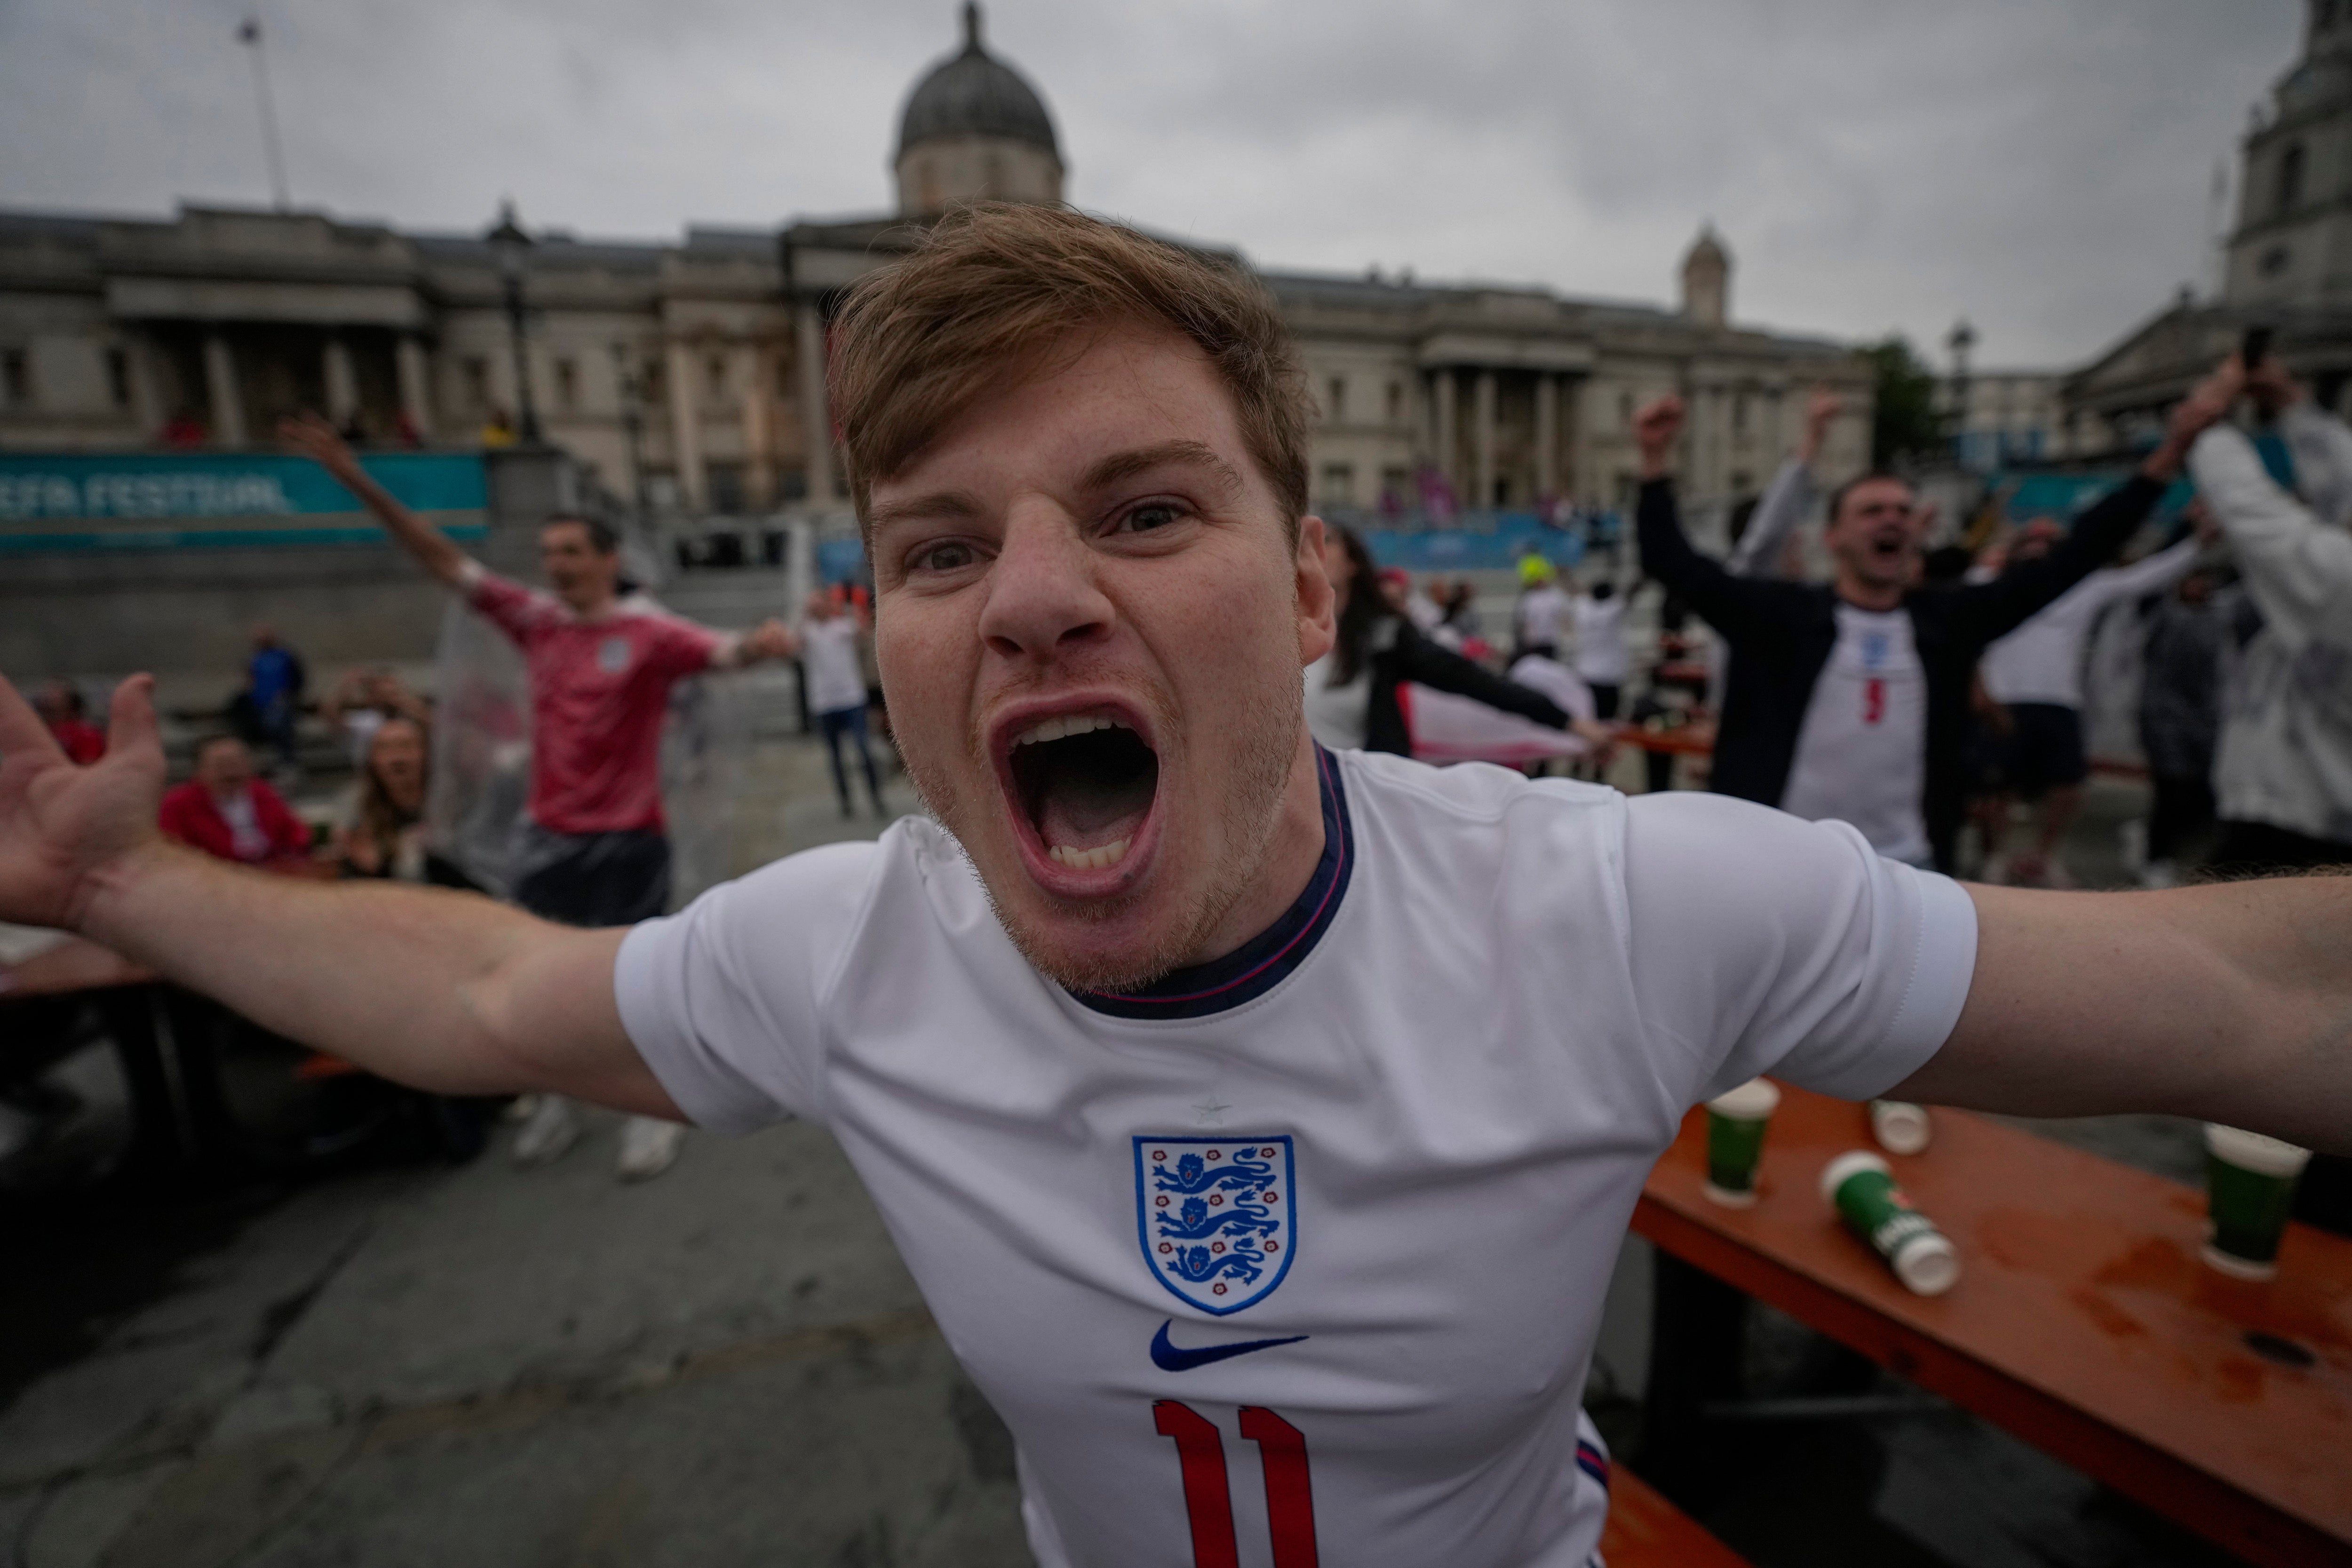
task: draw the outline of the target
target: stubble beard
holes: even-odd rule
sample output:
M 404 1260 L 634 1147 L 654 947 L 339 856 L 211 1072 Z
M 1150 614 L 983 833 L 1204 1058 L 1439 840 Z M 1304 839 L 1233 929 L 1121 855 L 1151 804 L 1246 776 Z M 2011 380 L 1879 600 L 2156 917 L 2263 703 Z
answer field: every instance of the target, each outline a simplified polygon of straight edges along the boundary
M 981 801 L 968 800 L 952 772 L 909 748 L 903 754 L 910 781 L 929 813 L 963 847 L 998 923 L 1028 963 L 1063 987 L 1076 992 L 1133 993 L 1198 960 L 1202 943 L 1252 888 L 1268 859 L 1303 720 L 1303 686 L 1284 681 L 1248 704 L 1234 734 L 1235 769 L 1221 817 L 1231 838 L 1208 885 L 1129 952 L 1105 952 L 1026 926 L 970 848 L 979 812 L 1005 810 L 983 742 L 973 734 L 968 757 L 969 776 L 986 782 Z M 1100 900 L 1076 911 L 1087 926 L 1108 926 L 1151 894 L 1145 890 Z M 1181 740 L 1172 714 L 1154 700 L 1153 723 L 1163 741 L 1176 743 L 1160 758 L 1163 781 L 1193 743 L 1189 734 Z M 1006 875 L 1026 881 L 1026 872 L 1016 863 Z M 1191 847 L 1163 841 L 1161 854 Z

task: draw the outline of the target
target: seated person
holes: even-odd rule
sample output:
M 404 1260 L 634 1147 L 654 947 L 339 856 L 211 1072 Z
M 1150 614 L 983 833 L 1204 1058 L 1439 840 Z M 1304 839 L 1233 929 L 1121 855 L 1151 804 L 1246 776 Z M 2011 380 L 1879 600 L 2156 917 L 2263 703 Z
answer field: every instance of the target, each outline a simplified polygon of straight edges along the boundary
M 363 772 L 335 832 L 335 847 L 343 877 L 381 879 L 457 888 L 476 886 L 453 862 L 427 847 L 424 817 L 427 793 L 430 747 L 424 723 L 409 716 L 385 718 L 373 731 L 363 763 Z
M 308 851 L 310 832 L 274 789 L 257 777 L 249 748 L 235 736 L 214 735 L 198 742 L 194 776 L 163 796 L 158 824 L 167 837 L 222 859 L 249 864 L 300 857 Z

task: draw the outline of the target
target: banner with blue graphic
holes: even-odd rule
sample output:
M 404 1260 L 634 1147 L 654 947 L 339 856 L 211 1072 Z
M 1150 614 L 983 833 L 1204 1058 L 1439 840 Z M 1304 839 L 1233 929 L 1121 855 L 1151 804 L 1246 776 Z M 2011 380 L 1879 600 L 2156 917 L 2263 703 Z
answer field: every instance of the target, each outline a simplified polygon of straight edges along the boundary
M 153 550 L 211 546 L 279 546 L 379 542 L 383 536 L 354 497 L 310 459 L 279 453 L 0 453 L 0 552 Z M 461 540 L 487 533 L 488 483 L 483 460 L 478 453 L 403 453 L 365 455 L 362 467 L 397 499 Z

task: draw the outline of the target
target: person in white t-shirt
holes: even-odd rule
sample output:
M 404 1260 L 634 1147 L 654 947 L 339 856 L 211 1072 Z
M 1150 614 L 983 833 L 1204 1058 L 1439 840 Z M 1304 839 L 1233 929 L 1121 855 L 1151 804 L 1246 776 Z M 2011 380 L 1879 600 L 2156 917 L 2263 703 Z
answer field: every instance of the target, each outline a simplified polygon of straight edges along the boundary
M 1303 723 L 1301 671 L 1334 637 L 1321 521 L 1306 512 L 1306 400 L 1280 314 L 1249 274 L 1067 209 L 1026 205 L 951 212 L 906 258 L 856 286 L 836 320 L 832 388 L 877 578 L 879 664 L 909 770 L 936 817 L 784 859 L 634 930 L 583 932 L 459 896 L 286 885 L 159 845 L 149 827 L 162 763 L 143 678 L 124 683 L 104 762 L 74 769 L 10 686 L 0 687 L 0 920 L 69 925 L 279 1031 L 400 1079 L 463 1093 L 538 1087 L 734 1130 L 799 1113 L 829 1126 L 875 1196 L 948 1342 L 1013 1432 L 1032 1551 L 1043 1568 L 1181 1568 L 1213 1563 L 1585 1566 L 1605 1519 L 1607 1462 L 1578 1405 L 1613 1258 L 1646 1173 L 1693 1101 L 1765 1071 L 1821 1089 L 2050 1113 L 2162 1109 L 2342 1147 L 2352 1126 L 2352 1063 L 2331 1042 L 2352 1001 L 2352 884 L 2326 879 L 2119 897 L 1970 888 L 1877 857 L 1855 831 L 1700 794 L 1625 799 L 1607 788 L 1318 749 Z
M 1570 599 L 1559 584 L 1557 570 L 1540 556 L 1528 556 L 1522 561 L 1523 589 L 1514 608 L 1514 660 L 1530 656 L 1551 659 L 1559 658 L 1563 623 L 1570 616 Z
M 2008 794 L 2039 802 L 2038 835 L 2032 849 L 2008 858 L 2007 873 L 2021 885 L 2073 886 L 2058 858 L 2058 847 L 2078 812 L 2088 764 L 2082 723 L 2084 651 L 2094 625 L 2109 606 L 2168 590 L 2194 567 L 2206 542 L 2204 531 L 2133 563 L 2093 572 L 1983 652 L 1979 672 L 1988 696 L 2007 710 L 2009 722 L 2002 772 L 2003 795 L 1988 815 L 1988 858 L 1999 850 L 1997 835 L 2008 817 Z M 2007 555 L 2008 570 L 2045 558 L 2063 532 L 2053 524 L 2028 528 Z
M 1592 693 L 1596 716 L 1603 721 L 1616 719 L 1622 688 L 1631 669 L 1623 624 L 1626 603 L 1612 580 L 1604 578 L 1573 598 L 1571 609 L 1575 638 L 1573 669 Z
M 809 594 L 799 632 L 807 708 L 827 745 L 833 780 L 843 816 L 854 815 L 850 784 L 842 752 L 845 741 L 855 750 L 877 816 L 887 815 L 877 772 L 870 749 L 867 712 L 868 702 L 861 657 L 861 641 L 867 634 L 862 616 L 844 607 L 828 590 L 819 589 Z

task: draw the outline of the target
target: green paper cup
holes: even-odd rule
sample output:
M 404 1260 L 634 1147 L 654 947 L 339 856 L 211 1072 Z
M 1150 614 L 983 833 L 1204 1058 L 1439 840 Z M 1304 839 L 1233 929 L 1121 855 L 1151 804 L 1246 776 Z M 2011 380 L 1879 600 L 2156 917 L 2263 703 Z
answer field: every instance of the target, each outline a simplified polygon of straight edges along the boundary
M 1932 1128 L 1927 1110 L 1918 1104 L 1884 1100 L 1871 1100 L 1869 1112 L 1874 1139 L 1888 1152 L 1907 1157 L 1924 1152 L 1931 1141 Z
M 1758 1077 L 1708 1101 L 1708 1173 L 1703 1191 L 1710 1200 L 1732 1207 L 1752 1206 L 1757 1201 L 1756 1184 L 1762 1149 L 1770 1117 L 1781 1096 L 1775 1085 Z
M 1926 1215 L 1918 1212 L 1894 1179 L 1884 1157 L 1868 1151 L 1853 1151 L 1837 1157 L 1823 1171 L 1820 1190 L 1849 1229 L 1875 1251 L 1908 1289 L 1924 1296 L 1938 1295 L 1950 1289 L 1959 1276 L 1958 1251 Z
M 2204 1128 L 2208 1150 L 2209 1237 L 2200 1253 L 2207 1265 L 2238 1279 L 2263 1280 L 2275 1276 L 2277 1253 L 2286 1223 L 2295 1186 L 2311 1152 L 2264 1135 L 2209 1122 Z

